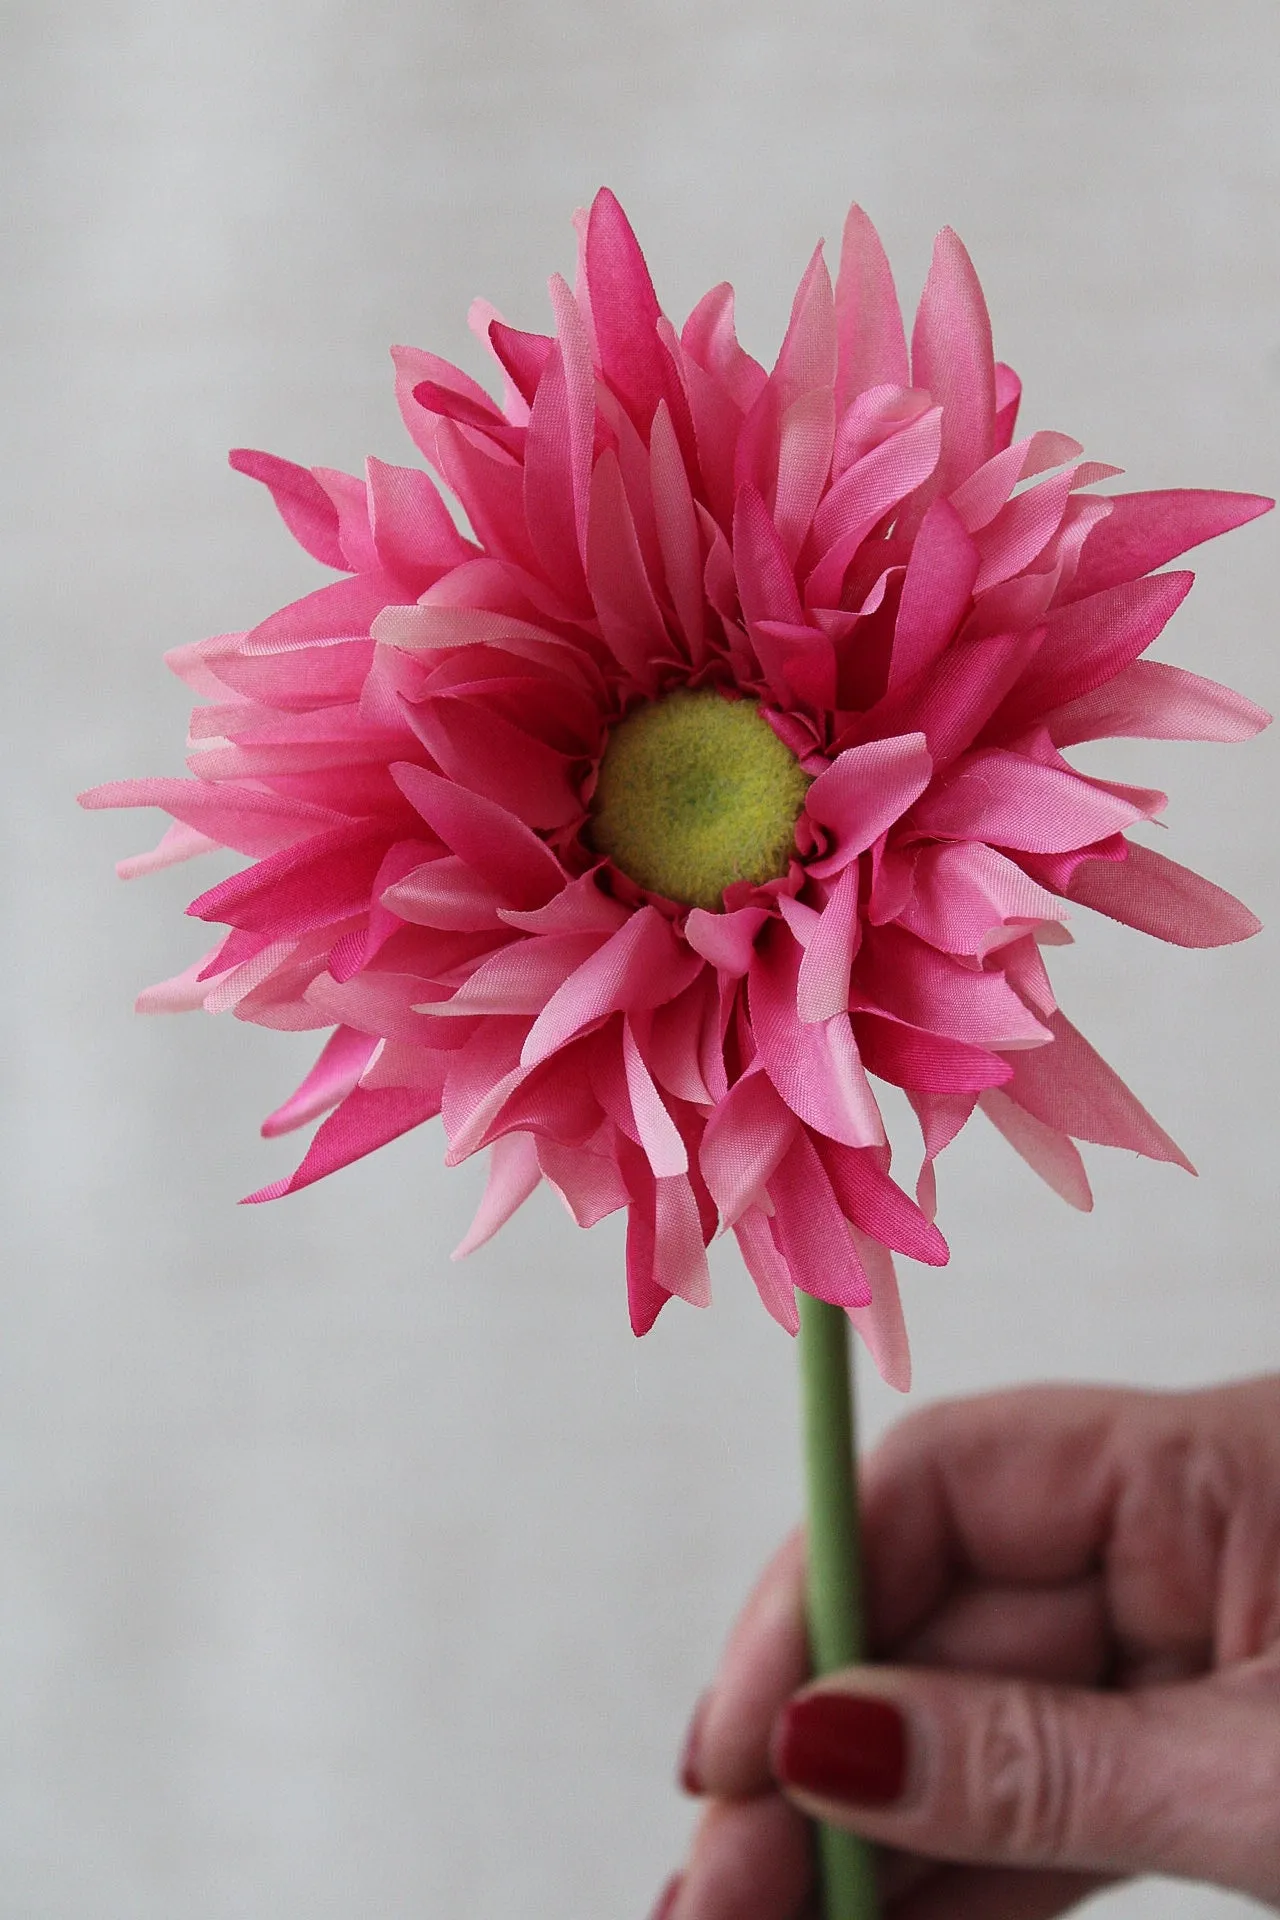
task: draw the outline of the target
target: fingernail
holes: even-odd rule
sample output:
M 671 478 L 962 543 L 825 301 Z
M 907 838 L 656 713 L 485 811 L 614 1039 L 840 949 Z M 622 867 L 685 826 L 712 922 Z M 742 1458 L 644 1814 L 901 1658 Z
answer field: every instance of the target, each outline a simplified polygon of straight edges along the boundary
M 650 1920 L 669 1920 L 683 1884 L 684 1875 L 676 1873 L 664 1888 L 650 1916 Z
M 839 1692 L 814 1693 L 789 1703 L 778 1720 L 773 1755 L 775 1769 L 782 1784 L 825 1798 L 876 1807 L 890 1806 L 902 1796 L 906 1776 L 907 1746 L 905 1720 L 896 1705 L 885 1699 Z
M 683 1791 L 693 1796 L 701 1796 L 705 1791 L 699 1760 L 701 1737 L 710 1700 L 710 1689 L 703 1692 L 696 1705 L 685 1737 L 678 1766 L 678 1778 Z

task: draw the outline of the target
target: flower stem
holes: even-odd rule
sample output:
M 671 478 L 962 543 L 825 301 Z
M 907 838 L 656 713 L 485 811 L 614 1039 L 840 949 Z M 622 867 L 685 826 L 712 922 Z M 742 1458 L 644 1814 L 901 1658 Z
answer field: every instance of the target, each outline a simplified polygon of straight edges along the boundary
M 799 1348 L 808 1506 L 807 1606 L 812 1667 L 816 1677 L 864 1659 L 863 1603 L 855 1463 L 853 1385 L 847 1317 L 841 1309 L 798 1292 L 800 1319 Z M 879 1909 L 871 1847 L 858 1837 L 821 1824 L 817 1831 L 825 1920 L 876 1920 Z

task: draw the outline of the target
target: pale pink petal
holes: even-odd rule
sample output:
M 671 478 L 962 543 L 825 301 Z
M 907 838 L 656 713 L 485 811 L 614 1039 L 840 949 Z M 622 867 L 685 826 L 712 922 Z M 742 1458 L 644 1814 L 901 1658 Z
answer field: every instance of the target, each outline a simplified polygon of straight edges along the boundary
M 1078 442 L 1061 433 L 1040 431 L 997 453 L 951 495 L 951 503 L 967 532 L 971 534 L 988 525 L 1007 501 L 1014 486 L 1021 480 L 1072 459 L 1083 451 Z
M 882 442 L 845 471 L 825 497 L 813 520 L 812 543 L 820 557 L 805 581 L 805 597 L 809 605 L 838 605 L 844 575 L 857 549 L 885 515 L 926 481 L 937 465 L 941 449 L 942 413 L 934 407 L 894 436 Z
M 551 1140 L 539 1139 L 536 1144 L 542 1175 L 555 1190 L 579 1226 L 587 1229 L 628 1204 L 629 1195 L 613 1153 L 581 1146 L 565 1147 Z
M 1060 748 L 1088 740 L 1127 737 L 1232 742 L 1248 739 L 1270 724 L 1271 716 L 1261 707 L 1225 686 L 1167 663 L 1139 660 L 1119 672 L 1113 679 L 1048 714 L 1045 721 L 1055 745 Z
M 502 926 L 499 913 L 505 897 L 475 869 L 453 854 L 418 865 L 409 874 L 381 894 L 382 903 L 402 920 L 437 928 L 467 930 Z
M 916 802 L 929 783 L 933 765 L 922 734 L 917 732 L 871 742 L 845 750 L 818 776 L 806 794 L 805 811 L 809 819 L 828 829 L 834 842 L 831 853 L 809 864 L 809 871 L 822 879 L 841 869 L 863 852 Z
M 302 840 L 346 824 L 340 813 L 275 793 L 185 779 L 155 778 L 106 783 L 78 795 L 79 804 L 88 810 L 123 807 L 158 806 L 188 827 L 231 850 L 255 857 L 278 852 Z
M 477 965 L 449 1000 L 429 1005 L 434 1016 L 465 1017 L 481 1014 L 539 1014 L 562 986 L 601 947 L 600 935 L 572 933 L 516 939 Z
M 209 851 L 217 850 L 221 843 L 209 836 L 180 822 L 174 822 L 165 831 L 160 841 L 153 850 L 121 860 L 116 865 L 117 876 L 124 880 L 134 879 L 185 861 Z
M 459 533 L 438 490 L 424 471 L 386 464 L 370 456 L 366 464 L 369 516 L 374 545 L 384 567 L 422 589 L 447 569 L 473 558 L 475 549 Z
M 654 1173 L 659 1178 L 687 1174 L 688 1158 L 684 1143 L 649 1072 L 637 1043 L 631 1021 L 623 1020 L 623 1060 L 628 1092 L 639 1140 Z
M 782 1100 L 766 1073 L 758 1069 L 749 1072 L 731 1088 L 709 1117 L 699 1151 L 699 1165 L 726 1229 L 737 1225 L 746 1211 L 758 1205 L 764 1190 L 794 1137 L 800 1123 Z
M 651 906 L 644 906 L 603 944 L 551 997 L 530 1030 L 522 1054 L 523 1065 L 531 1066 L 549 1057 L 571 1037 L 615 1011 L 635 1011 L 660 1005 L 687 987 L 702 961 L 680 948 L 668 922 Z
M 806 946 L 798 977 L 797 1010 L 800 1020 L 807 1023 L 822 1022 L 848 1012 L 850 970 L 860 934 L 857 915 L 859 879 L 856 867 L 850 866 L 839 875 Z
M 655 1219 L 654 1278 L 665 1291 L 699 1308 L 711 1305 L 710 1273 L 696 1199 L 687 1176 L 679 1173 L 655 1178 Z
M 722 913 L 694 907 L 685 918 L 684 936 L 690 947 L 721 972 L 733 977 L 745 976 L 751 966 L 756 938 L 769 916 L 764 908 L 746 907 Z
M 989 1049 L 1045 1045 L 1050 1036 L 1008 984 L 998 964 L 979 970 L 891 925 L 866 938 L 859 955 L 853 994 L 855 1009 L 886 1013 L 910 1025 Z
M 1023 1160 L 1062 1198 L 1079 1211 L 1092 1211 L 1093 1198 L 1083 1161 L 1077 1148 L 1069 1136 L 1044 1123 L 998 1089 L 990 1089 L 979 1095 L 979 1106 Z
M 908 1339 L 894 1264 L 890 1252 L 872 1237 L 849 1228 L 871 1290 L 871 1300 L 866 1306 L 846 1308 L 849 1319 L 866 1346 L 877 1369 L 887 1385 L 901 1393 L 909 1392 L 911 1382 L 911 1363 Z
M 799 1317 L 794 1297 L 795 1289 L 786 1262 L 777 1247 L 769 1218 L 759 1207 L 749 1209 L 736 1223 L 733 1229 L 744 1262 L 755 1284 L 762 1302 L 773 1318 L 793 1336 L 799 1332 Z
M 1057 852 L 1085 846 L 1122 830 L 1144 816 L 1144 808 L 1122 799 L 1078 775 L 1007 752 L 995 750 L 972 754 L 913 810 L 913 823 L 923 832 L 939 838 L 983 840 L 993 845 L 1031 852 Z
M 486 1243 L 512 1216 L 537 1187 L 542 1177 L 536 1143 L 530 1135 L 516 1132 L 496 1140 L 490 1150 L 488 1177 L 484 1194 L 471 1226 L 451 1257 L 457 1261 Z
M 942 952 L 981 958 L 1011 940 L 1022 938 L 1028 927 L 1068 917 L 1059 897 L 1041 887 L 1009 858 L 977 841 L 923 847 L 914 861 L 912 895 L 897 917 L 900 925 Z

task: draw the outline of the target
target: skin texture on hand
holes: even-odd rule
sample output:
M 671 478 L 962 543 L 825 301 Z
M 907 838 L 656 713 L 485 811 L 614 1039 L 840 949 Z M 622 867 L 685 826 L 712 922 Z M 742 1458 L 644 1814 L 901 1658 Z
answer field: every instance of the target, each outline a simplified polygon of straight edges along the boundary
M 862 1491 L 870 1638 L 877 1666 L 828 1677 L 811 1694 L 843 1690 L 893 1702 L 905 1720 L 908 1760 L 902 1797 L 887 1807 L 859 1807 L 778 1787 L 779 1715 L 806 1680 L 801 1538 L 793 1535 L 766 1569 L 732 1635 L 685 1754 L 685 1783 L 708 1799 L 682 1883 L 663 1920 L 808 1920 L 814 1912 L 807 1816 L 821 1816 L 881 1842 L 887 1920 L 1049 1920 L 1117 1877 L 1157 1871 L 1229 1886 L 1280 1907 L 1280 1379 L 1266 1379 L 1189 1394 L 1039 1387 L 930 1407 L 901 1423 L 862 1466 Z

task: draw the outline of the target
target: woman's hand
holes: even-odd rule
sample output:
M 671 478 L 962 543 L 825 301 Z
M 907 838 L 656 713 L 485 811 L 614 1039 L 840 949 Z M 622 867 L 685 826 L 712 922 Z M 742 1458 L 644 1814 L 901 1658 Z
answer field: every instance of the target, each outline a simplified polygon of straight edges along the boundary
M 1114 1878 L 1155 1871 L 1219 1884 L 1280 1905 L 1280 1379 L 1187 1394 L 1039 1387 L 927 1408 L 896 1428 L 863 1467 L 863 1527 L 873 1668 L 850 1670 L 806 1687 L 801 1539 L 792 1537 L 765 1571 L 689 1731 L 683 1781 L 710 1800 L 684 1874 L 658 1904 L 663 1920 L 796 1920 L 815 1911 L 807 1816 L 851 1828 L 882 1845 L 885 1912 L 895 1920 L 1049 1920 Z

